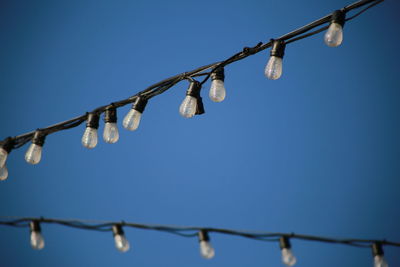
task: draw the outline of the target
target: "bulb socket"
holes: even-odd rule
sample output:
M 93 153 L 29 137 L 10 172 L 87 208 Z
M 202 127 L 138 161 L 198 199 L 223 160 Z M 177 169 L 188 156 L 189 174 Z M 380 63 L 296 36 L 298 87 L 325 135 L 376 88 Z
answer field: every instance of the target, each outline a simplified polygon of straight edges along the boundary
M 223 67 L 219 67 L 212 73 L 211 74 L 211 80 L 219 80 L 224 81 L 225 78 L 224 69 Z
M 117 111 L 115 107 L 113 106 L 106 108 L 104 115 L 104 122 L 107 123 L 116 123 L 117 121 Z
M 112 228 L 113 236 L 119 235 L 123 236 L 121 235 L 124 235 L 124 232 L 121 225 L 119 224 L 115 224 L 117 225 L 113 225 Z
M 345 12 L 344 12 L 340 10 L 336 10 L 332 13 L 331 18 L 331 23 L 336 23 L 342 26 L 343 27 L 345 23 L 345 20 L 346 16 Z
M 289 249 L 291 248 L 291 244 L 289 238 L 286 236 L 282 236 L 282 238 L 281 236 L 279 240 L 280 248 L 283 249 Z
M 283 58 L 284 56 L 284 55 L 286 44 L 283 40 L 272 40 L 273 42 L 272 47 L 270 52 L 270 56 L 274 56 L 276 57 Z
M 99 115 L 96 113 L 88 113 L 87 118 L 86 128 L 87 127 L 97 129 L 99 128 Z
M 198 232 L 198 236 L 199 242 L 206 241 L 207 243 L 210 239 L 210 238 L 207 231 L 203 230 L 201 230 Z
M 148 102 L 149 101 L 145 98 L 141 97 L 137 97 L 133 103 L 132 105 L 132 109 L 134 109 L 141 113 L 143 113 Z
M 41 229 L 39 221 L 33 220 L 35 221 L 31 221 L 29 225 L 30 225 L 30 231 L 33 232 L 39 232 L 40 234 L 41 230 Z
M 37 145 L 39 146 L 43 146 L 45 142 L 46 135 L 41 132 L 42 131 L 37 130 L 34 134 L 32 139 L 32 143 Z
M 15 143 L 13 138 L 12 137 L 8 137 L 2 142 L 1 147 L 9 154 L 11 152 L 14 147 L 14 145 Z
M 375 243 L 373 244 L 372 245 L 372 253 L 374 257 L 377 256 L 383 256 L 384 254 L 383 248 L 381 243 Z
M 197 107 L 195 115 L 200 115 L 205 113 L 204 106 L 202 99 L 202 98 L 200 95 L 201 87 L 202 89 L 201 83 L 195 80 L 194 80 L 190 83 L 189 87 L 186 92 L 186 95 L 189 96 L 195 97 L 197 101 Z

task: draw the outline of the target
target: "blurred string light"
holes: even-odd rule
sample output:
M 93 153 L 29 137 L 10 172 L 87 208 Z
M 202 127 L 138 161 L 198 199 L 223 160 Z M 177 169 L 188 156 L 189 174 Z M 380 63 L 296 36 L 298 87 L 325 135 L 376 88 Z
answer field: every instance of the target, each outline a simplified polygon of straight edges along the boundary
M 198 237 L 201 256 L 206 259 L 212 259 L 215 255 L 215 251 L 210 242 L 210 233 L 215 233 L 242 237 L 255 240 L 279 243 L 282 262 L 287 266 L 294 266 L 297 260 L 292 251 L 290 240 L 303 240 L 322 243 L 339 244 L 356 247 L 369 248 L 372 250 L 372 260 L 375 267 L 389 267 L 384 257 L 383 246 L 391 246 L 400 247 L 400 243 L 384 240 L 350 239 L 351 238 L 338 239 L 316 236 L 291 233 L 242 231 L 227 229 L 204 227 L 180 226 L 157 225 L 151 224 L 143 224 L 128 222 L 93 221 L 81 220 L 70 220 L 60 219 L 21 217 L 0 217 L 0 225 L 16 227 L 29 227 L 31 234 L 31 244 L 32 248 L 39 250 L 44 248 L 44 240 L 41 231 L 40 225 L 47 224 L 56 224 L 69 227 L 87 230 L 92 230 L 102 232 L 112 232 L 114 237 L 115 246 L 119 251 L 124 252 L 128 251 L 130 246 L 122 227 L 127 227 L 145 230 L 151 230 L 169 233 L 189 238 Z
M 203 103 L 200 94 L 201 88 L 208 79 L 212 79 L 209 96 L 213 102 L 222 102 L 226 96 L 224 67 L 267 49 L 271 46 L 270 58 L 265 69 L 265 75 L 270 79 L 274 80 L 280 78 L 282 74 L 282 63 L 285 50 L 288 44 L 314 35 L 328 29 L 324 37 L 325 43 L 329 46 L 337 46 L 341 44 L 343 39 L 343 27 L 345 22 L 353 19 L 384 0 L 360 0 L 293 31 L 266 43 L 259 42 L 255 47 L 246 47 L 226 60 L 203 66 L 191 71 L 179 74 L 152 85 L 135 95 L 123 100 L 99 107 L 78 117 L 44 128 L 13 137 L 9 137 L 0 142 L 0 181 L 8 178 L 8 171 L 5 164 L 9 153 L 14 149 L 18 148 L 31 141 L 32 143 L 25 156 L 27 162 L 33 164 L 39 163 L 41 159 L 42 149 L 46 136 L 56 132 L 76 127 L 86 121 L 86 128 L 82 137 L 82 146 L 91 149 L 97 146 L 98 140 L 99 117 L 103 112 L 105 124 L 103 138 L 106 143 L 114 143 L 118 141 L 119 137 L 117 125 L 117 109 L 132 103 L 132 108 L 125 117 L 122 124 L 125 129 L 133 131 L 138 128 L 144 110 L 148 101 L 152 98 L 163 93 L 181 81 L 188 80 L 190 84 L 185 97 L 179 109 L 180 114 L 187 119 L 204 113 Z M 361 7 L 365 7 L 357 13 L 350 17 L 346 18 L 347 13 Z M 205 76 L 201 83 L 193 78 Z

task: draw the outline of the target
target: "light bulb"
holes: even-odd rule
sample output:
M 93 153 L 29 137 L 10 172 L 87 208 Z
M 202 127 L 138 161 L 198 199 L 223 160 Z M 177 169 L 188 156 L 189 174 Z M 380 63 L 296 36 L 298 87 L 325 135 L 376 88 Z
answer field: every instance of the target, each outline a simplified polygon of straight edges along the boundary
M 188 95 L 187 95 L 183 101 L 180 106 L 179 111 L 182 116 L 186 118 L 190 118 L 194 116 L 196 112 L 197 108 L 197 100 L 195 97 Z
M 4 166 L 8 156 L 8 153 L 4 148 L 0 147 L 0 167 Z
M 272 46 L 270 53 L 270 57 L 268 62 L 265 68 L 265 76 L 270 79 L 275 80 L 280 78 L 282 74 L 282 64 L 284 53 L 285 48 L 285 44 L 283 41 L 279 40 L 274 40 Z
M 290 266 L 296 265 L 295 264 L 297 260 L 295 256 L 293 254 L 291 250 L 292 249 L 287 248 L 283 248 L 281 251 L 282 255 L 282 261 L 285 265 Z
M 209 242 L 205 241 L 200 241 L 200 253 L 203 258 L 208 259 L 212 259 L 215 255 L 215 251 L 214 249 Z
M 121 225 L 117 224 L 119 225 L 113 225 L 112 228 L 115 244 L 116 248 L 121 252 L 125 252 L 129 250 L 130 249 L 130 245 L 124 234 L 124 232 Z
M 95 113 L 89 113 L 87 117 L 86 129 L 85 130 L 81 140 L 83 146 L 90 149 L 95 148 L 98 142 L 98 130 L 97 130 L 99 126 L 99 117 L 100 116 Z
M 342 43 L 343 39 L 343 28 L 345 21 L 345 13 L 340 10 L 336 10 L 336 11 L 332 13 L 331 19 L 331 23 L 324 37 L 324 40 L 326 44 L 330 47 L 336 47 L 340 45 Z
M 38 221 L 34 221 L 30 222 L 30 232 L 31 230 L 30 238 L 30 242 L 31 246 L 33 249 L 40 250 L 44 248 L 45 244 L 43 236 L 41 234 L 41 230 L 40 225 Z
M 104 124 L 106 125 L 105 126 L 103 134 L 103 138 L 105 142 L 110 143 L 116 143 L 119 139 L 119 135 L 118 128 L 116 123 L 112 123 L 108 122 Z
M 138 128 L 141 120 L 142 114 L 144 111 L 148 101 L 146 98 L 142 97 L 137 97 L 133 103 L 131 109 L 125 117 L 123 121 L 123 127 L 127 129 L 127 130 L 134 131 Z
M 37 164 L 40 162 L 42 154 L 42 147 L 44 144 L 45 138 L 46 136 L 42 133 L 40 131 L 36 131 L 33 136 L 32 143 L 29 147 L 25 155 L 25 159 L 28 163 L 33 164 Z
M 211 74 L 211 79 L 212 79 L 210 91 L 209 92 L 209 96 L 212 101 L 217 102 L 221 102 L 225 99 L 226 95 L 226 90 L 224 84 L 224 69 L 219 67 L 216 71 Z
M 0 181 L 3 181 L 7 179 L 8 177 L 8 170 L 6 166 L 7 165 L 2 165 L 4 166 L 0 167 Z
M 376 255 L 374 258 L 374 267 L 388 267 L 388 264 L 385 259 L 383 255 Z

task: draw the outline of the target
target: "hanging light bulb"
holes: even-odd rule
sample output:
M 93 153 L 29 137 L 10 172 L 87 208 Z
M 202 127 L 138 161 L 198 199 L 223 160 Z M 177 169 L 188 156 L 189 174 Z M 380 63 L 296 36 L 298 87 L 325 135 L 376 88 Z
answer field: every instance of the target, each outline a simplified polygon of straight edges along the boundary
M 374 267 L 388 267 L 388 265 L 384 257 L 384 252 L 381 243 L 374 243 L 372 246 L 372 251 L 374 259 Z
M 225 99 L 226 95 L 226 90 L 224 84 L 224 79 L 225 77 L 224 72 L 224 68 L 221 67 L 217 69 L 211 74 L 211 80 L 212 80 L 210 89 L 209 94 L 210 99 L 215 102 L 221 102 Z
M 81 140 L 84 147 L 91 149 L 95 147 L 96 147 L 98 140 L 98 135 L 99 119 L 99 115 L 95 113 L 88 113 L 87 119 L 86 128 Z
M 203 258 L 208 259 L 212 259 L 215 255 L 215 251 L 213 247 L 211 245 L 209 241 L 210 241 L 210 239 L 207 231 L 203 230 L 200 230 L 198 234 L 200 249 L 200 253 Z
M 116 143 L 119 139 L 119 134 L 117 124 L 116 125 L 117 119 L 117 112 L 115 106 L 110 106 L 112 107 L 107 108 L 105 112 L 104 121 L 105 121 L 105 125 L 103 133 L 103 137 L 104 141 L 111 144 L 112 143 Z
M 190 118 L 194 116 L 195 115 L 199 115 L 204 113 L 204 108 L 200 94 L 201 89 L 201 85 L 199 81 L 192 80 L 186 93 L 186 97 L 185 98 L 180 106 L 179 111 L 182 116 L 186 118 Z
M 0 181 L 3 181 L 7 179 L 8 177 L 8 170 L 6 166 L 7 165 L 3 165 L 3 167 L 0 167 Z
M 41 132 L 38 129 L 34 134 L 32 141 L 32 143 L 28 149 L 25 155 L 25 159 L 28 163 L 33 164 L 37 164 L 40 162 L 42 153 L 42 148 L 44 144 L 46 136 Z
M 44 248 L 45 244 L 43 236 L 41 234 L 41 229 L 40 225 L 38 221 L 31 221 L 30 224 L 30 232 L 31 230 L 30 238 L 30 242 L 33 249 L 40 250 Z
M 8 170 L 6 166 L 6 161 L 8 156 L 12 149 L 14 145 L 14 142 L 12 138 L 11 137 L 7 137 L 9 138 L 6 138 L 0 147 L 0 181 L 6 180 L 8 177 Z
M 282 261 L 285 265 L 289 266 L 293 266 L 296 264 L 297 260 L 293 253 L 292 253 L 290 241 L 288 237 L 284 236 L 283 235 L 280 239 L 280 245 L 282 257 Z
M 123 127 L 128 130 L 132 131 L 136 130 L 139 126 L 142 114 L 144 111 L 147 104 L 148 100 L 143 97 L 137 97 L 132 105 L 131 109 L 125 117 L 123 121 Z
M 332 13 L 330 25 L 324 37 L 324 40 L 326 44 L 330 47 L 336 47 L 340 45 L 342 43 L 343 39 L 343 28 L 345 21 L 345 12 L 344 12 L 340 10 L 337 10 Z
M 275 80 L 280 78 L 282 74 L 282 62 L 284 55 L 285 47 L 286 45 L 284 41 L 280 40 L 270 40 L 273 42 L 272 47 L 270 53 L 270 58 L 265 68 L 265 76 L 269 79 Z
M 124 234 L 124 232 L 121 225 L 113 225 L 112 228 L 115 244 L 116 248 L 121 252 L 125 252 L 129 250 L 130 246 L 130 245 Z

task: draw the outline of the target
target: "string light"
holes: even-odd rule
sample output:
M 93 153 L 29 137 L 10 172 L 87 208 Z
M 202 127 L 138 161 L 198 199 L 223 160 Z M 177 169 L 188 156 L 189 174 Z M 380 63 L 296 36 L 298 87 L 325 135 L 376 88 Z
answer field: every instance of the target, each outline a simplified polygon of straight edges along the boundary
M 132 131 L 136 130 L 139 126 L 142 114 L 144 111 L 147 104 L 147 99 L 146 99 L 142 97 L 137 97 L 135 101 L 132 105 L 131 109 L 125 117 L 123 121 L 123 125 L 125 129 Z
M 99 119 L 99 115 L 95 113 L 88 113 L 87 119 L 86 128 L 82 137 L 82 145 L 87 148 L 91 149 L 97 146 L 98 140 L 98 135 Z
M 204 108 L 201 96 L 200 97 L 201 86 L 200 82 L 196 81 L 197 80 L 192 80 L 190 83 L 189 87 L 186 92 L 186 96 L 180 106 L 179 111 L 182 116 L 186 118 L 190 118 L 194 116 L 195 115 L 199 115 L 205 113 Z
M 241 51 L 225 60 L 200 67 L 171 77 L 152 85 L 133 96 L 95 109 L 91 112 L 63 122 L 40 129 L 40 138 L 37 131 L 28 132 L 11 138 L 14 149 L 22 146 L 32 140 L 32 144 L 29 148 L 25 158 L 30 164 L 36 164 L 40 161 L 42 146 L 47 135 L 75 127 L 87 121 L 87 126 L 81 142 L 86 148 L 94 148 L 97 144 L 97 131 L 99 124 L 99 114 L 105 113 L 105 126 L 102 138 L 108 143 L 116 143 L 119 137 L 117 126 L 112 114 L 118 108 L 133 103 L 132 108 L 123 120 L 123 125 L 126 129 L 134 131 L 138 128 L 143 111 L 149 99 L 165 92 L 183 80 L 191 81 L 186 97 L 180 107 L 181 115 L 188 118 L 205 113 L 200 93 L 201 87 L 210 77 L 212 81 L 209 95 L 212 101 L 220 102 L 224 100 L 226 93 L 224 82 L 223 67 L 251 56 L 271 47 L 270 58 L 265 69 L 265 75 L 270 79 L 278 79 L 282 73 L 282 61 L 286 45 L 314 35 L 325 29 L 324 24 L 329 23 L 329 28 L 325 36 L 325 42 L 331 46 L 338 46 L 342 41 L 342 30 L 344 23 L 357 17 L 365 11 L 384 0 L 360 0 L 345 7 L 284 35 L 265 43 L 260 42 L 253 47 L 246 47 Z M 0 143 L 0 180 L 5 180 L 8 176 L 7 167 L 1 161 L 6 161 L 8 154 L 4 148 L 7 138 Z M 361 11 L 346 19 L 346 13 L 364 6 Z M 205 76 L 202 82 L 194 81 L 193 77 Z M 313 31 L 316 27 L 321 27 Z
M 384 252 L 382 246 L 382 244 L 378 242 L 377 242 L 372 245 L 372 251 L 374 259 L 374 267 L 388 267 L 388 265 L 384 257 Z
M 265 68 L 265 76 L 271 80 L 275 80 L 280 78 L 282 74 L 282 64 L 285 48 L 286 45 L 284 41 L 280 40 L 272 40 L 273 44 L 270 53 L 270 58 Z
M 32 143 L 28 149 L 25 155 L 25 161 L 29 163 L 34 165 L 39 163 L 41 160 L 42 152 L 42 148 L 44 144 L 46 136 L 39 130 L 35 132 L 35 133 L 32 140 Z
M 200 250 L 200 254 L 203 258 L 207 259 L 211 259 L 214 258 L 215 254 L 215 251 L 210 242 L 209 243 L 210 239 L 207 231 L 203 230 L 199 231 L 198 235 Z
M 224 79 L 225 77 L 224 72 L 224 68 L 221 67 L 214 71 L 211 75 L 211 80 L 212 80 L 210 89 L 209 94 L 210 99 L 215 102 L 221 102 L 225 99 L 226 95 L 226 90 L 224 84 Z
M 290 241 L 288 237 L 284 236 L 283 235 L 280 239 L 280 246 L 281 250 L 282 262 L 287 266 L 293 266 L 296 264 L 297 260 L 293 253 L 292 253 Z
M 121 252 L 126 252 L 130 249 L 130 245 L 124 234 L 124 232 L 121 225 L 119 224 L 115 224 L 117 225 L 113 225 L 112 228 L 115 244 L 116 248 Z
M 44 248 L 45 244 L 44 239 L 41 233 L 41 228 L 39 222 L 35 220 L 34 220 L 30 222 L 30 243 L 32 248 L 36 250 L 41 250 Z
M 342 10 L 337 10 L 333 12 L 332 17 L 329 28 L 328 29 L 324 37 L 324 40 L 327 46 L 332 47 L 336 47 L 340 45 L 342 43 L 343 39 L 343 28 L 345 21 L 345 14 Z
M 112 107 L 107 108 L 104 115 L 104 120 L 105 124 L 103 134 L 103 138 L 106 143 L 111 143 L 109 144 L 116 143 L 119 139 L 119 133 L 118 128 L 116 123 L 117 121 L 117 112 L 115 106 L 110 106 Z

